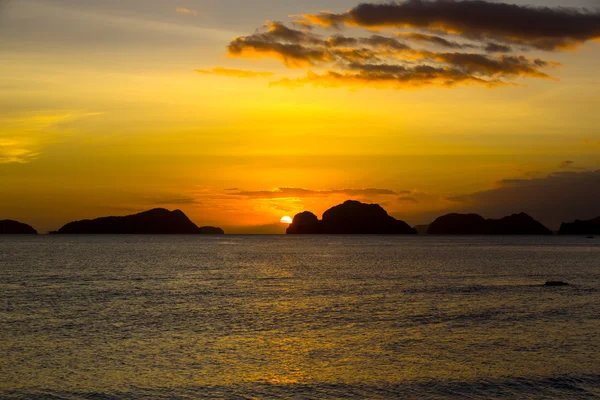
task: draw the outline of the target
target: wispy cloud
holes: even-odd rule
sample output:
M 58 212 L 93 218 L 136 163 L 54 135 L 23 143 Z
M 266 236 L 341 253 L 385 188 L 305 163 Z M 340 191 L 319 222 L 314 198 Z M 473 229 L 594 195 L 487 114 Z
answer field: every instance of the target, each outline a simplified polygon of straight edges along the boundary
M 0 164 L 15 163 L 27 163 L 35 159 L 40 153 L 33 149 L 33 143 L 25 138 L 0 138 Z
M 197 15 L 197 11 L 195 10 L 182 7 L 177 7 L 176 10 L 177 13 L 182 14 L 193 15 Z
M 69 129 L 69 124 L 77 120 L 84 118 L 101 115 L 101 113 L 70 112 L 61 114 L 39 114 L 9 118 L 4 118 L 0 119 L 0 164 L 15 163 L 27 163 L 33 161 L 40 155 L 43 148 L 48 144 L 57 139 L 60 134 Z
M 241 78 L 264 78 L 273 76 L 274 74 L 270 72 L 263 72 L 246 70 L 223 68 L 225 67 L 217 67 L 210 70 L 205 70 L 199 69 L 195 71 L 201 74 L 212 75 L 216 75 Z
M 233 196 L 238 196 L 261 199 L 288 198 L 301 198 L 322 197 L 334 195 L 363 197 L 376 196 L 392 196 L 409 192 L 398 192 L 387 189 L 368 188 L 360 189 L 342 189 L 320 190 L 313 190 L 301 188 L 288 188 L 284 187 L 271 190 L 247 191 L 243 191 L 239 190 L 235 191 L 228 191 L 227 194 Z

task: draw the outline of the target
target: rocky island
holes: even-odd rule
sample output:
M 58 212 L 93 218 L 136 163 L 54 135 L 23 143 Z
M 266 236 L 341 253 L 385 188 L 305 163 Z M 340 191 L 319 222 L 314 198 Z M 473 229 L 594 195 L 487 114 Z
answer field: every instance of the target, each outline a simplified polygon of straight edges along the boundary
M 314 214 L 310 212 L 305 212 L 298 214 L 294 217 L 293 222 L 287 229 L 287 234 L 417 234 L 416 230 L 412 228 L 403 221 L 397 220 L 389 215 L 382 207 L 376 204 L 367 204 L 356 201 L 348 201 L 330 209 L 325 212 L 321 220 Z
M 455 214 L 446 215 L 438 218 L 428 228 L 427 234 L 432 235 L 553 235 L 552 231 L 525 213 L 515 214 L 499 219 L 486 219 L 477 214 Z
M 222 229 L 214 227 L 198 227 L 180 210 L 171 211 L 159 208 L 132 215 L 117 217 L 106 217 L 90 220 L 85 220 L 72 222 L 65 225 L 56 232 L 56 234 L 224 234 Z
M 560 228 L 559 235 L 600 235 L 600 217 L 589 220 L 576 220 L 570 223 L 563 223 Z
M 0 234 L 36 234 L 38 233 L 34 228 L 29 225 L 16 221 L 6 219 L 4 220 L 0 220 Z

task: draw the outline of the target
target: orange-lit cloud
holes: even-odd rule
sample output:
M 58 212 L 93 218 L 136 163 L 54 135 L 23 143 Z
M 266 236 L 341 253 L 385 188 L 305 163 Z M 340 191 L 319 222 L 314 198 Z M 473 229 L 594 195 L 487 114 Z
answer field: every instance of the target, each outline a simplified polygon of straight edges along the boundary
M 182 7 L 177 7 L 176 10 L 177 13 L 182 14 L 193 15 L 197 15 L 197 11 L 195 10 Z
M 324 68 L 325 71 L 308 72 L 306 76 L 297 78 L 287 78 L 272 82 L 271 86 L 297 87 L 308 84 L 321 87 L 367 87 L 400 89 L 432 86 L 451 87 L 461 84 L 476 84 L 491 87 L 503 85 L 516 78 L 551 78 L 544 70 L 559 65 L 553 62 L 516 55 L 504 55 L 494 56 L 486 53 L 510 51 L 510 47 L 494 43 L 486 42 L 478 46 L 451 42 L 437 36 L 422 34 L 397 35 L 393 37 L 372 34 L 364 37 L 350 37 L 339 34 L 324 38 L 312 32 L 288 28 L 279 21 L 265 24 L 264 31 L 233 39 L 228 48 L 229 55 L 233 57 L 260 58 L 265 57 L 279 59 L 288 67 L 301 67 Z M 410 40 L 429 45 L 463 49 L 474 48 L 485 52 L 460 52 L 448 53 L 413 48 L 403 40 Z
M 251 198 L 264 199 L 302 198 L 321 197 L 335 195 L 368 197 L 371 196 L 391 196 L 410 192 L 405 192 L 399 193 L 395 191 L 387 189 L 368 188 L 360 189 L 342 189 L 320 190 L 313 190 L 301 188 L 287 188 L 283 187 L 272 190 L 251 191 L 231 190 L 227 191 L 227 194 L 233 196 L 239 196 Z
M 273 73 L 269 72 L 261 72 L 245 70 L 235 69 L 230 69 L 222 67 L 217 67 L 210 70 L 196 70 L 196 72 L 203 74 L 224 76 L 242 78 L 261 78 L 270 77 L 274 75 Z
M 596 11 L 580 10 L 564 8 L 534 7 L 479 0 L 405 0 L 407 1 L 380 4 L 362 3 L 344 13 L 339 14 L 324 12 L 317 14 L 306 14 L 296 22 L 305 25 L 313 25 L 328 27 L 345 25 L 369 28 L 415 28 L 441 31 L 452 34 L 457 34 L 470 39 L 491 39 L 524 45 L 544 50 L 552 50 L 572 48 L 586 41 L 600 38 L 600 13 Z
M 336 88 L 345 87 L 357 89 L 367 87 L 382 89 L 405 89 L 431 86 L 442 87 L 451 87 L 461 84 L 474 84 L 492 87 L 506 84 L 499 80 L 484 80 L 449 68 L 436 68 L 424 65 L 413 68 L 396 67 L 385 65 L 377 65 L 380 72 L 374 71 L 369 71 L 369 65 L 365 70 L 358 72 L 342 72 L 330 71 L 320 74 L 309 71 L 306 76 L 294 79 L 285 78 L 271 83 L 272 86 L 279 86 L 294 88 L 309 85 L 326 88 Z

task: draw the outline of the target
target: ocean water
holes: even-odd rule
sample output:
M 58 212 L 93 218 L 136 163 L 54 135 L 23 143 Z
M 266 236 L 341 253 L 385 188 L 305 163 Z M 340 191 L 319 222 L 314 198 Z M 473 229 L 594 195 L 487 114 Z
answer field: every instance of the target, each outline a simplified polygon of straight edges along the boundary
M 600 239 L 550 237 L 225 236 L 221 237 L 163 236 L 44 236 L 36 237 L 0 237 L 0 398 L 7 399 L 559 399 L 600 398 Z M 541 287 L 546 280 L 570 281 L 570 287 Z

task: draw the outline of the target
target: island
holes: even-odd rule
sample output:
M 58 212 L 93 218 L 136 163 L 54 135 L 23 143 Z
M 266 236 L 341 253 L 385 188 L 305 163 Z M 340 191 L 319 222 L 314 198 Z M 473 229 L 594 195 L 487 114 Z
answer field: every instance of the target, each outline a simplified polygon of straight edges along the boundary
M 20 234 L 18 235 L 27 234 L 34 235 L 38 233 L 34 228 L 27 224 L 12 220 L 4 219 L 6 220 L 0 220 L 0 234 Z
M 195 224 L 180 210 L 170 211 L 166 209 L 159 208 L 135 214 L 119 217 L 106 217 L 90 220 L 86 220 L 71 222 L 65 225 L 56 232 L 56 234 L 220 234 L 224 234 L 223 229 L 212 227 L 199 227 Z
M 292 223 L 288 228 L 286 234 L 415 234 L 418 232 L 403 221 L 397 220 L 391 216 L 378 204 L 367 204 L 357 201 L 349 200 L 326 211 L 320 221 L 315 214 L 308 212 L 303 212 L 295 216 Z
M 600 235 L 600 217 L 589 220 L 576 220 L 570 223 L 563 223 L 558 231 L 559 235 Z
M 552 231 L 525 213 L 515 214 L 499 219 L 486 219 L 477 214 L 461 214 L 453 213 L 438 218 L 428 227 L 427 235 L 553 235 Z

